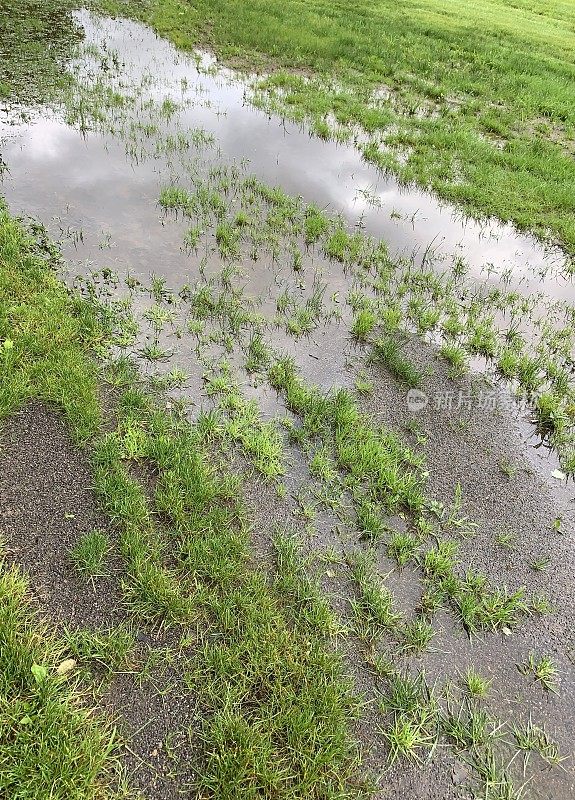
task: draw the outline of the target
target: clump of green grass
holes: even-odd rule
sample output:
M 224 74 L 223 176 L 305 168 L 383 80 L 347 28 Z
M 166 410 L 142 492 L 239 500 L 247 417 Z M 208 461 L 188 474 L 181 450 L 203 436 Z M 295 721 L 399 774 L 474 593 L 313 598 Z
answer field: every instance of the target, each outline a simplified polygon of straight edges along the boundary
M 361 395 L 368 395 L 374 392 L 374 388 L 373 383 L 368 379 L 364 377 L 360 374 L 355 381 L 355 388 L 357 392 Z
M 375 543 L 379 541 L 383 536 L 385 529 L 380 510 L 378 504 L 363 498 L 356 503 L 357 525 L 362 537 L 370 540 Z
M 437 703 L 433 693 L 426 685 L 424 673 L 420 673 L 414 677 L 393 671 L 389 677 L 388 687 L 380 701 L 380 708 L 388 718 L 386 726 L 382 729 L 382 733 L 389 746 L 389 761 L 391 765 L 399 758 L 406 758 L 421 762 L 421 752 L 431 751 L 439 737 L 439 715 Z
M 134 648 L 136 639 L 133 630 L 122 624 L 115 627 L 105 627 L 97 629 L 76 629 L 64 628 L 63 637 L 67 650 L 78 663 L 96 664 L 101 668 L 111 671 L 115 671 L 125 668 L 128 664 L 130 654 Z
M 532 674 L 537 681 L 540 682 L 544 689 L 554 692 L 556 691 L 557 679 L 558 671 L 551 657 L 546 655 L 538 656 L 532 651 L 529 655 L 527 663 L 519 666 L 520 672 L 525 675 Z
M 111 550 L 111 546 L 108 535 L 102 530 L 95 529 L 82 535 L 70 552 L 70 556 L 77 570 L 82 574 L 91 578 L 100 577 L 106 573 L 104 567 L 106 558 Z
M 575 474 L 575 448 L 571 447 L 561 454 L 561 466 L 565 473 L 570 476 Z
M 135 426 L 124 423 L 123 427 L 128 438 L 128 444 L 120 432 L 110 433 L 95 443 L 92 460 L 95 480 L 95 489 L 110 519 L 120 530 L 120 546 L 126 565 L 127 575 L 124 580 L 124 597 L 131 610 L 145 620 L 153 620 L 162 615 L 166 622 L 185 621 L 190 618 L 191 605 L 181 580 L 163 564 L 163 545 L 149 508 L 148 500 L 141 485 L 128 474 L 124 460 L 137 457 L 150 457 L 151 446 L 144 428 L 140 428 L 136 451 L 129 438 Z M 142 409 L 135 409 L 131 413 L 141 413 Z
M 530 565 L 533 570 L 538 571 L 543 571 L 548 568 L 551 562 L 551 557 L 543 555 L 532 561 Z
M 451 600 L 455 607 L 465 628 L 471 633 L 484 628 L 498 629 L 513 625 L 521 614 L 525 614 L 528 609 L 524 599 L 524 589 L 510 592 L 505 588 L 489 588 L 486 575 L 468 570 L 462 579 L 455 574 L 457 543 L 449 540 L 440 540 L 435 548 L 425 551 L 420 557 L 420 563 L 425 576 L 435 589 Z
M 362 244 L 362 237 L 358 234 L 350 234 L 341 226 L 332 231 L 324 242 L 324 251 L 328 257 L 345 264 L 349 264 L 357 262 L 360 255 Z
M 565 429 L 569 424 L 569 418 L 566 412 L 564 397 L 552 392 L 543 392 L 535 399 L 535 416 L 537 424 L 544 435 L 560 436 Z
M 173 323 L 175 317 L 175 313 L 172 309 L 168 309 L 157 303 L 156 303 L 143 313 L 143 317 L 148 320 L 155 332 L 158 333 L 167 325 Z
M 424 552 L 420 558 L 421 566 L 425 575 L 431 579 L 437 581 L 440 585 L 449 586 L 449 579 L 451 578 L 456 561 L 456 555 L 458 548 L 458 543 L 451 540 L 440 540 L 435 548 L 430 549 Z
M 492 742 L 498 735 L 498 729 L 492 727 L 487 744 L 483 747 L 475 747 L 472 751 L 472 758 L 471 763 L 478 777 L 483 781 L 485 796 L 495 800 L 520 800 L 524 796 L 523 787 L 517 787 L 508 773 L 506 765 L 496 756 Z M 474 716 L 482 715 L 482 711 L 470 711 Z M 481 724 L 481 719 L 478 724 Z
M 451 709 L 442 714 L 441 725 L 442 732 L 450 739 L 457 749 L 475 752 L 490 746 L 500 735 L 502 726 L 483 709 L 478 707 L 467 698 L 460 706 L 455 714 Z
M 552 740 L 544 729 L 534 724 L 530 717 L 526 725 L 517 724 L 513 724 L 512 728 L 514 741 L 516 745 L 524 754 L 524 770 L 526 767 L 531 753 L 535 752 L 548 763 L 552 765 L 558 764 L 563 760 L 560 754 L 558 745 Z
M 357 313 L 354 319 L 352 327 L 352 332 L 355 337 L 361 341 L 365 341 L 376 325 L 377 318 L 373 311 L 366 309 L 360 309 Z
M 506 530 L 498 533 L 495 538 L 496 543 L 503 547 L 507 548 L 512 550 L 516 541 L 516 535 L 511 531 Z
M 7 797 L 35 798 L 49 797 L 55 800 L 85 799 L 96 800 L 102 796 L 102 787 L 111 782 L 118 765 L 114 732 L 107 721 L 97 718 L 90 706 L 90 697 L 80 693 L 76 684 L 57 674 L 57 667 L 63 660 L 64 646 L 46 627 L 31 608 L 26 580 L 17 569 L 0 564 L 0 729 L 5 733 L 0 737 L 1 791 Z
M 223 429 L 228 436 L 235 441 L 239 442 L 258 470 L 267 477 L 274 478 L 284 473 L 284 449 L 282 435 L 275 421 L 262 422 L 256 400 L 246 401 L 235 387 L 227 390 L 223 395 L 220 407 L 229 415 Z
M 401 633 L 403 638 L 402 647 L 403 651 L 409 651 L 419 653 L 426 649 L 435 634 L 434 628 L 430 622 L 421 615 L 402 625 Z
M 519 358 L 517 366 L 517 378 L 521 387 L 529 395 L 536 391 L 541 385 L 543 379 L 539 360 L 526 355 L 524 355 Z
M 190 208 L 191 202 L 191 198 L 187 190 L 177 186 L 172 185 L 162 189 L 160 193 L 159 203 L 165 210 L 178 210 L 186 213 Z
M 462 375 L 466 372 L 468 360 L 466 351 L 463 347 L 452 344 L 444 343 L 440 348 L 439 353 L 450 363 L 450 373 L 454 378 Z
M 463 677 L 463 682 L 466 690 L 471 697 L 479 698 L 483 698 L 487 695 L 491 682 L 492 681 L 486 679 L 472 667 L 469 667 Z
M 318 241 L 329 229 L 329 221 L 327 216 L 313 205 L 306 206 L 304 221 L 304 235 L 306 244 L 312 244 Z
M 260 332 L 254 332 L 251 336 L 247 347 L 246 370 L 251 373 L 262 370 L 268 367 L 271 360 L 271 355 L 268 347 L 264 341 Z
M 146 360 L 150 362 L 167 362 L 173 354 L 173 352 L 162 347 L 156 342 L 150 342 L 142 347 L 139 354 Z
M 491 358 L 495 357 L 497 350 L 497 339 L 492 320 L 490 319 L 475 320 L 471 324 L 470 333 L 468 341 L 468 346 L 472 354 L 482 355 L 487 358 Z
M 189 228 L 184 235 L 184 243 L 185 247 L 191 251 L 195 251 L 197 249 L 202 233 L 200 226 L 194 225 Z
M 516 622 L 518 617 L 528 610 L 524 600 L 524 590 L 521 589 L 511 593 L 505 588 L 492 589 L 488 587 L 486 576 L 468 571 L 464 580 L 460 582 L 454 590 L 452 596 L 457 606 L 464 626 L 471 632 L 484 628 L 498 629 L 511 626 Z
M 420 544 L 419 539 L 411 534 L 403 532 L 395 532 L 390 538 L 388 542 L 387 548 L 389 556 L 397 561 L 399 566 L 403 566 L 414 558 Z
M 349 557 L 350 568 L 358 586 L 359 596 L 352 604 L 357 617 L 368 625 L 369 629 L 376 633 L 378 627 L 393 631 L 397 629 L 401 616 L 395 611 L 393 603 L 393 596 L 390 590 L 381 583 L 375 572 L 373 561 L 373 554 L 367 551 L 359 551 Z
M 421 385 L 422 377 L 421 373 L 402 353 L 399 345 L 396 340 L 389 337 L 379 339 L 374 345 L 373 353 L 375 360 L 383 364 L 388 371 L 399 381 L 405 384 L 411 388 L 416 388 Z
M 239 258 L 240 254 L 240 230 L 233 224 L 222 220 L 217 226 L 215 235 L 220 255 L 224 260 L 235 259 Z
M 329 448 L 322 446 L 315 451 L 309 465 L 311 474 L 315 477 L 328 484 L 332 483 L 338 479 L 338 472 L 336 466 L 333 461 Z

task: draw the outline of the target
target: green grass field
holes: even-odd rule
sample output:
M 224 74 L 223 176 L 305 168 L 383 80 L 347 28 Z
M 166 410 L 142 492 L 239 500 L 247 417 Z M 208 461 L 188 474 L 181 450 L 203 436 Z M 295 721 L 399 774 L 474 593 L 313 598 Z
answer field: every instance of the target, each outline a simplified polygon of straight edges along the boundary
M 143 18 L 181 47 L 208 46 L 227 62 L 274 72 L 268 86 L 281 90 L 282 107 L 295 117 L 310 117 L 321 131 L 330 111 L 340 123 L 356 125 L 383 136 L 385 147 L 368 147 L 366 156 L 406 181 L 414 181 L 459 204 L 474 215 L 496 215 L 548 239 L 560 240 L 571 253 L 575 252 L 575 70 L 572 55 L 575 50 L 575 5 L 570 2 L 544 2 L 540 0 L 478 0 L 472 4 L 457 0 L 366 0 L 355 2 L 324 0 L 231 0 L 225 4 L 212 0 L 151 0 L 124 2 L 106 0 L 103 7 Z M 390 93 L 384 103 L 373 104 L 374 93 L 384 89 Z

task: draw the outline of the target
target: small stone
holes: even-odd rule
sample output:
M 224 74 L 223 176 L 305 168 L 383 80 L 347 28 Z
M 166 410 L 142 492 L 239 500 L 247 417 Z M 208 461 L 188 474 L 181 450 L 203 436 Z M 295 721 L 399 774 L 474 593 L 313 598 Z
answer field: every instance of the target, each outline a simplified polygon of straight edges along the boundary
M 467 767 L 461 764 L 456 766 L 453 770 L 452 775 L 452 780 L 454 785 L 459 785 L 469 778 Z

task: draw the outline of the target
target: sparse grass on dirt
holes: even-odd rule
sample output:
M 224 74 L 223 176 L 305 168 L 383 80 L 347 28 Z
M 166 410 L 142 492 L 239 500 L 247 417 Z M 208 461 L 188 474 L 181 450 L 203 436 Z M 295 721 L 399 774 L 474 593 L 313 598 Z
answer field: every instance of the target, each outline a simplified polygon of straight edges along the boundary
M 113 329 L 113 320 L 97 321 L 98 307 L 74 299 L 54 276 L 36 241 L 3 211 L 0 218 L 1 412 L 3 420 L 30 398 L 39 398 L 63 408 L 78 439 L 89 440 L 97 495 L 118 531 L 125 572 L 123 578 L 124 598 L 135 620 L 168 625 L 194 621 L 200 625 L 197 657 L 191 661 L 184 681 L 203 706 L 202 742 L 206 760 L 197 784 L 204 797 L 356 798 L 361 790 L 356 778 L 357 752 L 348 727 L 358 705 L 339 657 L 329 651 L 324 640 L 327 632 L 290 613 L 293 605 L 282 581 L 270 587 L 265 576 L 249 567 L 248 535 L 238 503 L 238 480 L 220 474 L 210 462 L 202 429 L 168 416 L 136 385 L 138 376 L 121 361 L 109 374 L 119 394 L 117 430 L 98 436 L 99 410 L 97 388 L 101 375 L 88 351 L 104 347 L 105 336 Z M 19 770 L 32 787 L 34 780 L 61 781 L 68 798 L 94 797 L 106 778 L 110 730 L 95 719 L 71 741 L 80 719 L 67 695 L 62 702 L 43 650 L 32 673 L 36 649 L 41 648 L 30 630 L 32 655 L 17 648 L 13 636 L 19 630 L 14 617 L 21 603 L 22 581 L 10 572 L 3 574 L 5 624 L 0 631 L 6 675 L 11 676 L 5 690 L 11 697 L 16 686 L 26 686 L 17 723 L 10 704 L 1 713 L 0 724 L 20 731 L 4 753 L 8 786 L 17 785 Z M 123 658 L 130 635 L 83 637 L 71 631 L 68 644 L 74 654 Z M 96 530 L 80 541 L 71 557 L 87 575 L 97 574 L 106 544 Z M 126 464 L 144 462 L 156 473 L 153 508 L 144 489 L 130 474 Z M 162 514 L 171 527 L 172 567 L 166 567 L 167 542 L 158 528 L 154 509 Z M 33 756 L 27 736 L 38 729 L 40 757 Z
M 54 800 L 98 800 L 117 763 L 116 741 L 113 728 L 104 718 L 96 720 L 78 689 L 74 676 L 58 671 L 67 651 L 65 642 L 56 639 L 34 610 L 26 579 L 15 567 L 0 565 L 0 794 L 5 797 L 33 800 L 50 797 Z

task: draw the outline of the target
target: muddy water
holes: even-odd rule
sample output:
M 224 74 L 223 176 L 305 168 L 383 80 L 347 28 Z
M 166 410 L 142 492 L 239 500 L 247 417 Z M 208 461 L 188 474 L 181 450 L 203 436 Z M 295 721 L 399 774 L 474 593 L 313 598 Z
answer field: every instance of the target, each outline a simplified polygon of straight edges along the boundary
M 81 12 L 76 19 L 84 29 L 86 45 L 104 46 L 108 53 L 117 53 L 124 86 L 136 85 L 144 75 L 150 76 L 148 95 L 157 99 L 169 97 L 180 103 L 183 91 L 195 101 L 177 112 L 179 127 L 202 128 L 215 136 L 222 160 L 249 162 L 248 168 L 263 181 L 344 216 L 350 225 L 360 224 L 366 232 L 387 242 L 392 255 L 422 256 L 431 249 L 437 259 L 462 256 L 478 276 L 487 268 L 500 274 L 509 270 L 525 292 L 543 289 L 553 298 L 573 298 L 572 284 L 556 275 L 564 260 L 560 250 L 545 249 L 533 239 L 497 222 L 474 222 L 428 193 L 401 185 L 364 162 L 355 147 L 321 140 L 293 124 L 270 117 L 248 103 L 249 86 L 222 69 L 206 74 L 210 59 L 203 55 L 200 67 L 194 57 L 183 55 L 148 29 L 133 22 L 106 20 Z M 103 257 L 142 273 L 161 272 L 171 277 L 181 277 L 188 265 L 172 226 L 167 229 L 155 202 L 170 173 L 158 158 L 137 163 L 113 137 L 90 132 L 86 137 L 54 115 L 45 115 L 23 124 L 1 125 L 0 134 L 9 135 L 2 145 L 2 157 L 9 169 L 1 187 L 13 211 L 36 215 L 55 233 L 80 230 L 83 241 L 74 240 L 75 250 L 65 254 L 79 261 L 101 262 Z

